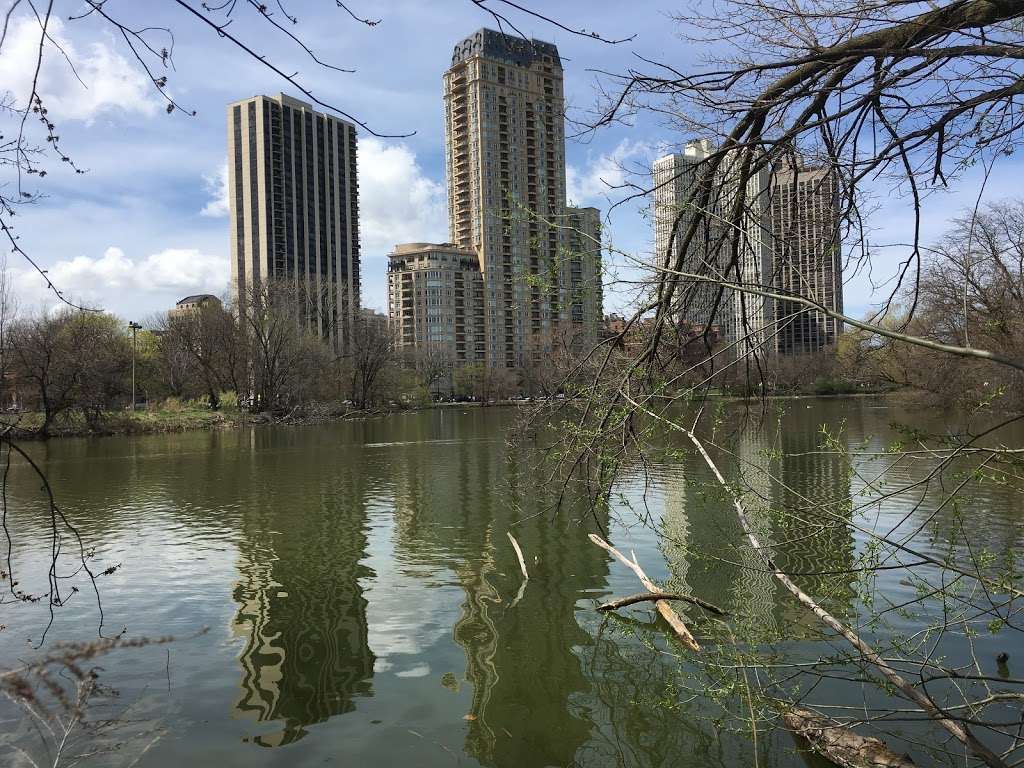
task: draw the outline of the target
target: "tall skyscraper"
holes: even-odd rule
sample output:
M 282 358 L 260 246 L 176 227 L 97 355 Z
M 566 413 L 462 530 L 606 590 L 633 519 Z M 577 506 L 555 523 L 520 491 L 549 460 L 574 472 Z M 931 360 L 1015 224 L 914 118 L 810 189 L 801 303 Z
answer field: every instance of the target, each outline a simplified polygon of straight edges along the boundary
M 838 188 L 835 173 L 828 169 L 779 168 L 774 175 L 770 203 L 771 240 L 774 253 L 774 270 L 770 284 L 778 291 L 809 298 L 832 311 L 843 313 L 842 261 L 838 207 Z M 842 322 L 818 310 L 810 310 L 804 305 L 780 300 L 772 303 L 772 315 L 779 332 L 776 338 L 776 350 L 781 353 L 809 353 L 834 344 L 843 330 Z
M 351 330 L 359 305 L 360 282 L 359 271 L 358 190 L 356 170 L 356 132 L 352 123 L 315 111 L 310 104 L 280 94 L 275 97 L 257 96 L 228 105 L 228 176 L 231 229 L 232 290 L 240 311 L 244 312 L 252 293 L 271 281 L 294 289 L 296 300 L 304 302 L 309 326 L 340 348 Z
M 740 237 L 724 228 L 738 192 L 734 162 L 727 156 L 719 167 L 705 219 L 681 262 L 684 272 L 756 289 L 771 289 L 814 299 L 833 310 L 842 311 L 842 286 L 835 176 L 823 170 L 773 168 L 766 165 L 746 181 Z M 784 354 L 813 352 L 834 343 L 842 329 L 840 322 L 792 302 L 777 301 L 741 290 L 723 289 L 710 280 L 681 277 L 674 300 L 678 319 L 696 329 L 711 324 L 719 327 L 721 340 L 732 345 L 731 354 L 745 354 L 754 350 Z M 670 268 L 679 255 L 682 239 L 691 220 L 696 169 L 714 149 L 708 140 L 687 143 L 684 153 L 665 155 L 653 163 L 656 265 L 664 265 L 674 226 L 676 234 Z M 738 246 L 733 265 L 733 245 Z
M 598 339 L 598 333 L 603 321 L 603 289 L 601 261 L 602 232 L 599 209 L 591 207 L 567 207 L 567 242 L 566 255 L 569 261 L 570 297 L 570 314 L 571 326 L 579 330 L 579 341 L 593 345 Z
M 769 228 L 769 198 L 772 175 L 768 165 L 758 170 L 752 170 L 745 186 L 739 238 L 729 237 L 718 259 L 725 277 L 730 282 L 753 288 L 763 288 L 769 285 L 775 264 Z M 773 349 L 770 324 L 772 303 L 770 299 L 741 290 L 726 289 L 722 294 L 720 327 L 721 337 L 735 343 L 731 353 L 741 355 L 756 351 L 762 354 Z M 720 169 L 719 200 L 716 213 L 724 219 L 732 215 L 739 189 L 736 166 L 740 157 L 736 155 L 725 159 Z M 726 266 L 733 257 L 734 242 L 736 246 L 736 265 Z
M 561 258 L 565 237 L 560 226 L 566 214 L 563 75 L 558 49 L 551 43 L 517 38 L 483 28 L 455 46 L 451 66 L 444 75 L 446 166 L 451 242 L 476 252 L 484 283 L 484 324 L 488 366 L 522 367 L 530 341 L 551 332 L 560 322 L 571 320 L 571 280 L 569 264 Z
M 657 159 L 653 165 L 655 246 L 654 267 L 675 269 L 689 225 L 692 221 L 692 197 L 699 167 L 714 149 L 709 140 L 698 140 L 687 143 L 682 153 L 673 153 Z M 680 278 L 674 298 L 678 320 L 692 327 L 702 328 L 719 319 L 714 309 L 714 298 L 718 287 L 709 282 L 688 278 Z M 704 246 L 711 234 L 705 227 L 693 240 L 682 261 L 682 271 L 690 274 L 711 275 L 717 271 L 716 254 L 709 254 Z

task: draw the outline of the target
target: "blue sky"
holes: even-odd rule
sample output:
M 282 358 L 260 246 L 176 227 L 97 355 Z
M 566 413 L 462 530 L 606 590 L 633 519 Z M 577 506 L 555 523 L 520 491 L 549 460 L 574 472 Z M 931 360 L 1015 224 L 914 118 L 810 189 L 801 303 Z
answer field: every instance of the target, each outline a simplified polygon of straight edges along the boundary
M 174 71 L 168 72 L 170 93 L 197 116 L 170 115 L 122 41 L 102 19 L 66 20 L 82 10 L 82 3 L 56 0 L 61 22 L 50 30 L 75 65 L 83 87 L 58 50 L 48 50 L 40 85 L 66 151 L 88 174 L 77 177 L 59 163 L 49 163 L 50 174 L 37 187 L 46 197 L 17 216 L 22 244 L 69 294 L 128 318 L 142 318 L 171 307 L 176 299 L 193 292 L 223 293 L 229 276 L 226 210 L 220 188 L 224 171 L 226 103 L 258 93 L 295 92 L 288 84 L 171 4 L 110 0 L 106 10 L 128 25 L 168 25 L 175 33 Z M 381 20 L 373 29 L 355 22 L 332 2 L 293 1 L 285 6 L 300 20 L 293 28 L 322 59 L 358 72 L 345 74 L 317 67 L 304 52 L 239 1 L 230 30 L 287 71 L 298 71 L 300 80 L 325 101 L 336 105 L 382 132 L 416 134 L 402 139 L 375 139 L 361 133 L 360 166 L 364 305 L 385 310 L 386 253 L 396 242 L 446 239 L 441 78 L 456 41 L 494 20 L 467 0 L 351 2 L 353 10 Z M 608 36 L 637 35 L 633 41 L 614 47 L 576 36 L 520 14 L 511 16 L 524 33 L 557 43 L 564 60 L 566 97 L 571 115 L 592 108 L 602 78 L 594 70 L 617 71 L 640 64 L 636 53 L 683 68 L 696 62 L 702 51 L 681 39 L 667 13 L 687 9 L 677 2 L 546 0 L 534 6 L 570 25 L 588 27 Z M 641 171 L 661 151 L 692 138 L 672 132 L 651 115 L 642 115 L 630 125 L 616 125 L 567 146 L 569 192 L 575 202 L 609 209 L 608 185 L 623 181 L 621 165 Z M 0 56 L 0 87 L 22 101 L 27 97 L 39 27 L 24 7 L 16 15 Z M 615 246 L 640 256 L 651 250 L 651 226 L 636 205 L 616 210 L 606 229 Z M 936 237 L 959 208 L 975 202 L 980 174 L 974 171 L 930 203 L 925 236 Z M 883 190 L 875 220 L 878 241 L 906 241 L 907 213 L 900 191 Z M 12 256 L 8 260 L 22 307 L 33 309 L 47 300 L 41 279 Z M 865 274 L 850 276 L 846 291 L 847 311 L 862 315 L 874 297 L 869 279 Z M 1006 161 L 987 183 L 986 196 L 996 198 L 1014 193 L 1021 163 Z M 892 249 L 878 257 L 873 270 L 876 283 L 892 270 L 900 254 Z M 620 309 L 628 293 L 609 284 L 605 311 Z

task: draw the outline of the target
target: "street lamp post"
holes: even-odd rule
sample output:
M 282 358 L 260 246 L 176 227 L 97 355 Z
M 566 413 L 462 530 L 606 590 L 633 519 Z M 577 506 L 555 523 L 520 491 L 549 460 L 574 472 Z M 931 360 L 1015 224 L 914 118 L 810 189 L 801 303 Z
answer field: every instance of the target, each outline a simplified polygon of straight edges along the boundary
M 142 325 L 130 320 L 129 327 L 132 332 L 132 373 L 131 396 L 131 410 L 134 411 L 136 407 L 136 349 L 137 345 L 136 341 L 137 335 L 137 331 L 142 329 Z

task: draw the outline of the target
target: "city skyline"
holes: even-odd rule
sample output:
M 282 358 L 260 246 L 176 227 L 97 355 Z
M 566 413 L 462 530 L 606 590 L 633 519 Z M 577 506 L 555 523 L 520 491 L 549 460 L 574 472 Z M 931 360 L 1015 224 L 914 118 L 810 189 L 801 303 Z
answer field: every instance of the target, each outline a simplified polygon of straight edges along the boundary
M 695 6 L 522 0 L 263 2 L 8 0 L 0 31 L 0 217 L 0 450 L 5 446 L 0 663 L 7 722 L 0 763 L 252 767 L 284 765 L 571 766 L 807 768 L 808 763 L 1024 767 L 1024 680 L 1019 673 L 1024 583 L 1024 197 L 1015 178 L 1024 167 L 1024 1 L 712 3 Z
M 259 65 L 237 59 L 212 33 L 178 40 L 173 87 L 189 86 L 178 95 L 198 116 L 165 115 L 147 80 L 89 24 L 75 26 L 77 44 L 66 48 L 83 66 L 84 89 L 57 56 L 44 63 L 41 85 L 60 127 L 64 147 L 88 173 L 78 177 L 56 167 L 40 187 L 49 197 L 19 212 L 19 233 L 35 259 L 73 296 L 127 317 L 143 318 L 188 294 L 227 292 L 230 269 L 222 179 L 225 172 L 224 105 L 246 95 L 291 89 Z M 390 15 L 374 30 L 316 24 L 322 13 L 311 8 L 302 20 L 314 50 L 344 52 L 340 63 L 358 68 L 356 76 L 316 70 L 284 42 L 268 40 L 264 52 L 302 73 L 304 84 L 386 133 L 417 133 L 403 138 L 379 139 L 362 133 L 361 222 L 365 305 L 386 311 L 386 256 L 395 242 L 446 240 L 441 103 L 437 100 L 438 74 L 450 63 L 452 30 L 476 29 L 489 18 L 474 9 L 454 6 L 441 9 L 409 8 Z M 595 134 L 567 141 L 567 189 L 571 201 L 608 210 L 609 185 L 621 183 L 626 171 L 645 167 L 667 151 L 678 151 L 689 137 L 673 134 L 643 114 L 631 126 L 612 125 Z M 629 46 L 603 46 L 553 29 L 533 30 L 553 42 L 573 63 L 566 75 L 566 102 L 570 116 L 583 117 L 596 101 L 592 69 L 618 69 L 631 59 Z M 663 50 L 675 45 L 674 28 L 656 14 L 638 16 L 627 7 L 604 9 L 602 27 L 631 30 L 646 50 Z M 982 170 L 968 171 L 962 183 L 931 198 L 933 215 L 923 222 L 923 239 L 938 237 L 945 221 L 973 204 Z M 611 214 L 617 247 L 642 255 L 652 251 L 650 224 L 635 207 L 622 206 Z M 0 82 L 20 93 L 31 72 L 21 67 L 16 54 L 31 43 L 31 25 L 13 22 L 0 63 Z M 42 282 L 23 262 L 8 258 L 15 288 L 27 309 L 51 301 Z M 875 292 L 866 274 L 847 275 L 847 312 L 860 317 L 874 294 L 886 296 L 884 285 Z M 873 240 L 880 244 L 902 242 L 897 201 L 882 199 Z M 985 191 L 995 198 L 1010 196 L 1016 185 L 1016 156 L 995 168 Z M 879 283 L 891 276 L 906 253 L 894 248 L 879 253 L 874 279 Z M 378 55 L 382 45 L 402 48 L 416 67 L 393 67 L 393 59 Z M 626 298 L 613 287 L 604 297 L 608 311 L 622 310 Z M 63 21 L 51 29 L 55 40 L 70 40 Z M 234 23 L 241 33 L 261 28 L 241 18 Z M 551 11 L 570 12 L 570 4 L 554 2 Z M 60 216 L 62 227 L 48 226 L 51 216 Z M 134 9 L 126 8 L 125 22 L 132 23 Z M 131 173 L 124 173 L 124 158 L 131 158 Z M 441 222 L 429 232 L 426 221 Z

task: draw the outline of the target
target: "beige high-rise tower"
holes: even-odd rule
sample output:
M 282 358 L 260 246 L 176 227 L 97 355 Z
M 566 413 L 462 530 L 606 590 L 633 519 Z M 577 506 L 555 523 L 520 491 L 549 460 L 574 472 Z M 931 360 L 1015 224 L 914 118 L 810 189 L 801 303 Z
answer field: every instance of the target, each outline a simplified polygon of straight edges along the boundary
M 566 215 L 563 77 L 558 49 L 551 43 L 522 39 L 483 28 L 455 46 L 451 66 L 444 75 L 446 164 L 451 242 L 477 254 L 484 284 L 484 331 L 488 365 L 495 367 L 522 367 L 532 340 L 548 335 L 562 322 L 571 322 L 571 278 L 568 260 L 561 258 L 566 239 L 560 226 Z
M 228 188 L 230 209 L 232 288 L 239 310 L 244 312 L 254 290 L 272 281 L 290 287 L 307 307 L 307 321 L 312 328 L 340 348 L 348 335 L 359 307 L 359 247 L 355 125 L 314 110 L 311 105 L 281 94 L 275 97 L 259 96 L 228 104 Z
M 566 256 L 569 261 L 569 284 L 571 293 L 570 308 L 571 327 L 577 330 L 579 342 L 592 345 L 598 342 L 598 331 L 603 321 L 602 229 L 599 209 L 592 207 L 571 207 L 567 207 L 567 247 Z
M 713 150 L 711 142 L 704 140 L 688 142 L 682 153 L 673 153 L 657 159 L 653 164 L 655 249 L 654 267 L 675 269 L 677 260 L 682 253 L 682 241 L 692 218 L 692 213 L 686 206 L 693 205 L 692 196 L 699 166 Z M 710 322 L 718 322 L 718 317 L 713 317 L 716 285 L 684 277 L 680 282 L 675 301 L 679 308 L 678 319 L 692 327 L 703 328 Z M 681 264 L 683 271 L 691 274 L 710 275 L 716 272 L 718 255 L 707 253 L 703 245 L 709 234 L 701 231 L 694 239 Z
M 485 344 L 481 327 L 483 315 L 483 288 L 476 253 L 449 244 L 409 243 L 396 245 L 389 257 L 388 278 L 389 315 L 399 348 L 405 350 L 430 351 L 452 369 L 485 361 Z

